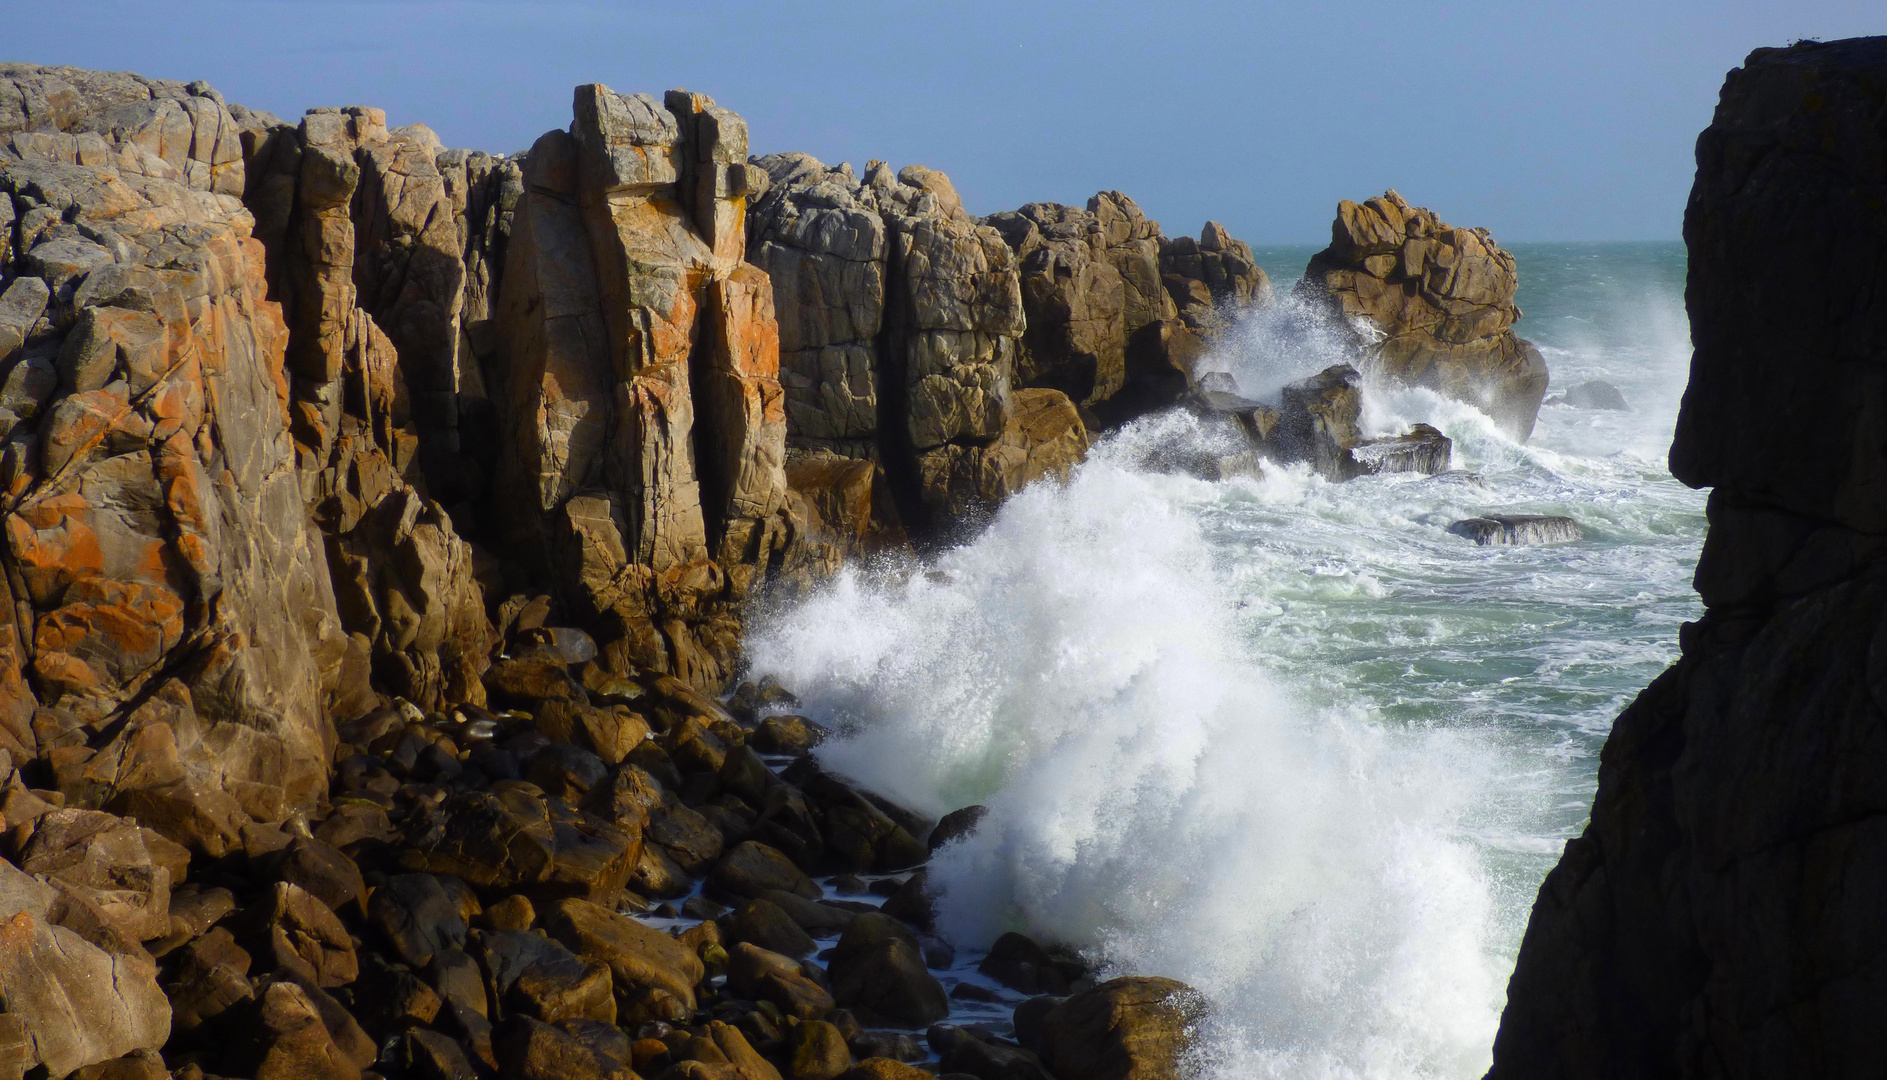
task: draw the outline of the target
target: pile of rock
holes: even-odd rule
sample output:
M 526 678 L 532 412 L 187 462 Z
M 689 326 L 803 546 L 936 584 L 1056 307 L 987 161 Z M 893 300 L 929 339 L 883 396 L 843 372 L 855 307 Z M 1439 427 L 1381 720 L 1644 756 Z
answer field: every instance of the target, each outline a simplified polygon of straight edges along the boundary
M 910 1033 L 923 1029 L 946 1070 L 977 1077 L 1171 1076 L 1197 1005 L 1180 984 L 1139 978 L 1094 985 L 1080 961 L 1010 934 L 980 966 L 1006 993 L 970 986 L 957 996 L 1022 1001 L 1015 1039 L 948 1024 L 951 995 L 929 968 L 951 966 L 954 951 L 934 934 L 922 863 L 974 821 L 960 813 L 939 827 L 822 771 L 806 753 L 822 734 L 777 687 L 745 684 L 726 705 L 669 676 L 609 682 L 579 630 L 515 627 L 508 654 L 485 673 L 487 695 L 503 712 L 467 705 L 429 715 L 402 701 L 340 726 L 333 781 L 309 811 L 265 822 L 228 807 L 226 817 L 147 814 L 152 802 L 108 797 L 95 769 L 61 768 L 51 789 L 32 786 L 32 771 L 6 768 L 0 794 L 7 830 L 0 842 L 0 1060 L 50 1075 L 420 1077 L 442 1080 L 735 1075 L 755 1079 L 927 1075 L 899 1063 L 927 1056 Z M 157 746 L 165 732 L 146 726 L 136 743 Z
M 1482 409 L 1517 439 L 1530 435 L 1549 379 L 1546 366 L 1537 349 L 1512 330 L 1521 313 L 1513 301 L 1518 279 L 1514 256 L 1496 245 L 1486 230 L 1458 228 L 1440 221 L 1431 210 L 1413 207 L 1393 191 L 1361 203 L 1340 202 L 1330 246 L 1312 258 L 1299 290 L 1346 328 L 1366 363 L 1387 379 L 1429 388 Z
M 0 1010 L 0 1073 L 361 1077 L 834 1076 L 860 1059 L 921 1056 L 909 1033 L 948 1016 L 922 876 L 930 824 L 821 772 L 804 755 L 819 732 L 804 720 L 762 714 L 769 691 L 716 700 L 736 671 L 742 605 L 764 586 L 804 587 L 848 553 L 902 543 L 900 521 L 936 530 L 1081 457 L 1087 429 L 1064 393 L 1011 385 L 1024 316 L 1012 249 L 963 210 L 940 173 L 878 168 L 847 188 L 815 163 L 748 162 L 744 124 L 704 96 L 576 90 L 573 122 L 515 158 L 455 151 L 371 108 L 316 109 L 294 124 L 227 104 L 210 87 L 59 68 L 0 65 L 0 565 Z M 1108 1063 L 1144 1054 L 1145 990 L 1090 988 L 1067 970 L 1042 1041 L 1022 1047 L 972 1029 L 932 1033 L 980 1077 L 1032 1060 L 1066 1078 L 1096 1074 L 1056 1031 L 1081 1031 Z M 776 287 L 750 250 L 808 297 L 833 273 L 851 307 L 818 329 L 805 302 L 776 317 Z M 865 379 L 781 384 L 782 335 L 793 374 L 871 344 Z M 772 185 L 800 225 L 748 245 L 748 204 Z M 882 913 L 855 875 L 897 873 Z M 862 899 L 830 903 L 809 875 L 833 875 Z M 649 911 L 690 924 L 678 937 L 631 918 Z

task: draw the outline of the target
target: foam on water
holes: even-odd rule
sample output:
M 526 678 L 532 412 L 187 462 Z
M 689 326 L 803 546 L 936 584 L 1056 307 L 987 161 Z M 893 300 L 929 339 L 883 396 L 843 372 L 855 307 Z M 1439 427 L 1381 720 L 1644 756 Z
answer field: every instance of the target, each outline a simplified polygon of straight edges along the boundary
M 1683 343 L 1646 328 L 1620 332 L 1628 307 L 1592 305 L 1595 336 L 1543 341 L 1558 386 L 1600 377 L 1622 386 L 1636 411 L 1605 415 L 1549 406 L 1530 444 L 1510 443 L 1477 411 L 1423 391 L 1369 392 L 1365 422 L 1384 432 L 1425 420 L 1455 439 L 1457 467 L 1480 475 L 1368 477 L 1334 486 L 1297 468 L 1212 485 L 1158 469 L 1170 448 L 1199 435 L 1184 416 L 1154 417 L 1102 442 L 1066 485 L 1039 484 L 1007 503 L 983 535 L 919 568 L 850 569 L 826 590 L 759 627 L 748 645 L 755 674 L 774 674 L 803 698 L 803 710 L 846 733 L 821 751 L 823 763 L 933 816 L 976 801 L 991 808 L 982 828 L 933 863 L 945 934 L 971 948 L 1012 927 L 1080 946 L 1110 971 L 1166 974 L 1199 986 L 1213 1003 L 1201 1063 L 1221 1076 L 1476 1076 L 1484 1070 L 1514 952 L 1538 881 L 1587 812 L 1597 747 L 1617 710 L 1674 656 L 1677 625 L 1697 611 L 1687 585 L 1701 531 L 1701 497 L 1670 480 L 1661 459 L 1684 369 Z M 1252 393 L 1325 367 L 1328 354 L 1275 325 L 1248 328 L 1219 360 Z M 1485 549 L 1445 532 L 1449 521 L 1490 512 L 1570 514 L 1587 539 L 1553 547 Z M 1669 303 L 1669 274 L 1651 302 Z

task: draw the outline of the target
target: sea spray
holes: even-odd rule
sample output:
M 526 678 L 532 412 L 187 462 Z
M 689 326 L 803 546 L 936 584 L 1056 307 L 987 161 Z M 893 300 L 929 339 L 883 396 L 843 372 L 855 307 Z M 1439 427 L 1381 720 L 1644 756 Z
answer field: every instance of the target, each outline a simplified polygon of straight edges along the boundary
M 1703 497 L 1670 479 L 1663 458 L 1689 358 L 1681 317 L 1681 245 L 1523 250 L 1521 327 L 1548 355 L 1556 388 L 1596 377 L 1620 386 L 1633 410 L 1597 413 L 1549 403 L 1529 444 L 1515 445 L 1475 409 L 1427 391 L 1367 386 L 1364 423 L 1372 435 L 1427 421 L 1455 440 L 1455 474 L 1326 482 L 1298 466 L 1214 485 L 1177 473 L 1194 426 L 1186 416 L 1153 417 L 1102 444 L 1066 487 L 1035 487 L 1007 505 L 983 537 L 924 566 L 853 572 L 754 633 L 749 655 L 803 694 L 806 710 L 849 729 L 824 760 L 934 814 L 976 801 L 996 808 L 975 839 L 939 858 L 945 927 L 969 940 L 1012 925 L 1082 945 L 1116 969 L 1192 979 L 1219 1003 L 1202 1048 L 1213 1073 L 1229 1076 L 1479 1076 L 1511 959 L 1542 876 L 1585 822 L 1599 746 L 1619 710 L 1675 657 L 1678 626 L 1700 610 L 1689 583 L 1703 529 Z M 1252 398 L 1343 359 L 1276 326 L 1244 328 L 1205 369 L 1232 371 Z M 1570 514 L 1585 539 L 1541 548 L 1486 549 L 1447 533 L 1452 520 L 1494 512 Z
M 846 736 L 820 751 L 823 764 L 934 815 L 976 801 L 991 808 L 979 831 L 935 861 L 943 932 L 961 945 L 984 945 L 1010 927 L 1081 947 L 1111 971 L 1169 974 L 1203 989 L 1218 1010 L 1204 1051 L 1229 1069 L 1296 1069 L 1314 1061 L 1350 1073 L 1462 1075 L 1485 1057 L 1499 1006 L 1499 959 L 1485 943 L 1489 898 L 1472 850 L 1456 836 L 1461 813 L 1493 770 L 1477 746 L 1450 733 L 1394 731 L 1353 710 L 1305 708 L 1249 661 L 1208 545 L 1175 491 L 1196 483 L 1123 466 L 1149 456 L 1137 430 L 1104 445 L 1066 486 L 1038 485 L 1006 505 L 984 535 L 897 582 L 853 574 L 753 640 L 754 670 L 776 675 Z

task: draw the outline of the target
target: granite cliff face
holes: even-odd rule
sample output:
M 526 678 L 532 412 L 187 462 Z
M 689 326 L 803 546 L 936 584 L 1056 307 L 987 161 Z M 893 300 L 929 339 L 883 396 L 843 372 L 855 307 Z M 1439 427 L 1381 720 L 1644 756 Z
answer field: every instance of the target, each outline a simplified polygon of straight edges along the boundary
M 1521 314 L 1513 302 L 1518 276 L 1514 256 L 1496 245 L 1485 229 L 1463 229 L 1443 223 L 1432 211 L 1411 206 L 1393 191 L 1361 203 L 1340 202 L 1329 247 L 1314 256 L 1299 287 L 1351 330 L 1357 348 L 1377 374 L 1390 380 L 1427 387 L 1480 408 L 1521 441 L 1531 433 L 1548 381 L 1547 368 L 1537 349 L 1511 329 Z
M 1698 171 L 1685 220 L 1694 360 L 1671 454 L 1671 470 L 1689 485 L 1714 487 L 1696 584 L 1708 611 L 1682 633 L 1683 657 L 1620 716 L 1604 751 L 1590 824 L 1542 886 L 1512 980 L 1489 1077 L 1873 1076 L 1882 1062 L 1876 1019 L 1887 996 L 1887 924 L 1879 910 L 1887 878 L 1887 705 L 1881 675 L 1887 640 L 1887 435 L 1881 430 L 1887 363 L 1887 37 L 1759 50 L 1728 77 L 1713 122 L 1697 142 Z

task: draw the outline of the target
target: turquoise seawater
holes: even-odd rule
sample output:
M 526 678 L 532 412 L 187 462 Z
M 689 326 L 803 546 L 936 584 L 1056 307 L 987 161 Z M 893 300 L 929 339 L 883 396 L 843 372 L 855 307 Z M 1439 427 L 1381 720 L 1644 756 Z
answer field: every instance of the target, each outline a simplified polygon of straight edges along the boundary
M 1619 387 L 1631 409 L 1608 413 L 1547 404 L 1530 441 L 1517 445 L 1474 409 L 1423 391 L 1370 388 L 1364 424 L 1383 434 L 1430 422 L 1454 439 L 1454 474 L 1367 478 L 1331 485 L 1297 467 L 1213 484 L 1160 469 L 1163 450 L 1203 436 L 1184 415 L 1150 419 L 1101 441 L 1067 484 L 1038 484 L 1008 503 L 983 535 L 922 568 L 860 568 L 757 630 L 750 645 L 756 673 L 776 675 L 803 696 L 802 710 L 848 733 L 820 751 L 826 764 L 933 815 L 976 801 L 991 808 L 982 828 L 935 861 L 943 930 L 969 957 L 1008 927 L 1078 945 L 1110 971 L 1172 975 L 1201 988 L 1213 1004 L 1199 1064 L 1213 1076 L 1475 1077 L 1484 1071 L 1517 946 L 1539 882 L 1588 814 L 1600 747 L 1618 711 L 1676 656 L 1678 627 L 1701 610 L 1689 584 L 1704 529 L 1703 495 L 1673 481 L 1664 462 L 1688 363 L 1681 244 L 1519 245 L 1521 332 L 1543 349 L 1556 393 L 1595 378 Z M 1205 360 L 1256 398 L 1341 358 L 1286 304 L 1244 323 Z M 1582 540 L 1552 546 L 1483 549 L 1445 531 L 1453 520 L 1488 512 L 1565 513 L 1580 522 Z M 1314 248 L 1258 251 L 1282 296 Z

